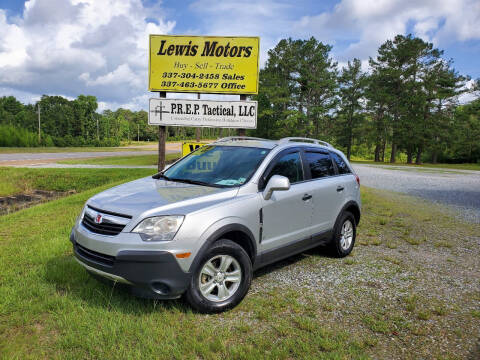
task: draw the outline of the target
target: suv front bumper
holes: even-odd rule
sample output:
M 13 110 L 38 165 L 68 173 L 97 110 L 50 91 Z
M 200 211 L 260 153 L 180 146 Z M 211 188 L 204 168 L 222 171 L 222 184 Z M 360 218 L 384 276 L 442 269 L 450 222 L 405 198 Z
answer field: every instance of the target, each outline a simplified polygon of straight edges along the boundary
M 76 242 L 73 228 L 69 239 L 73 245 L 74 254 L 77 261 L 91 273 L 113 281 L 124 283 L 131 286 L 132 292 L 136 295 L 141 297 L 161 299 L 171 299 L 180 297 L 187 288 L 192 274 L 183 271 L 180 267 L 173 254 L 166 251 L 149 251 L 127 250 L 120 251 L 115 257 L 99 253 L 86 248 Z

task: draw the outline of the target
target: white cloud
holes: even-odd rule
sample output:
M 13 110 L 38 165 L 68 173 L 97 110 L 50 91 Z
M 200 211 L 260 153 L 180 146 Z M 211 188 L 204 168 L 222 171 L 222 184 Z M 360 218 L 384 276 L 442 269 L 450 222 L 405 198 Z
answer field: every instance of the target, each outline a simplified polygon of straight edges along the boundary
M 412 31 L 415 35 L 432 42 L 439 47 L 448 45 L 452 41 L 464 41 L 474 39 L 480 39 L 480 2 L 476 0 L 361 0 L 343 0 L 334 7 L 333 11 L 319 14 L 306 16 L 294 24 L 294 31 L 298 34 L 306 36 L 311 34 L 328 43 L 333 43 L 328 39 L 347 40 L 351 43 L 344 49 L 333 49 L 338 59 L 344 61 L 356 57 L 364 60 L 375 54 L 378 47 L 387 39 L 391 39 L 397 34 L 404 34 L 408 31 Z
M 264 0 L 246 0 L 242 1 L 234 0 L 198 0 L 190 5 L 190 10 L 196 12 L 203 19 L 203 26 L 206 30 L 203 35 L 261 36 L 260 46 L 261 44 L 260 64 L 264 64 L 267 58 L 267 53 L 269 49 L 274 47 L 279 40 L 286 37 L 291 36 L 291 28 L 293 21 L 288 14 L 296 7 L 295 2 L 288 3 L 284 1 Z
M 249 0 L 239 2 L 235 0 L 226 0 L 219 2 L 212 0 L 197 0 L 189 8 L 201 15 L 204 19 L 208 34 L 257 35 L 261 35 L 261 64 L 265 61 L 268 50 L 276 45 L 279 40 L 286 37 L 299 38 L 308 38 L 312 36 L 325 43 L 333 45 L 333 56 L 342 64 L 355 57 L 360 58 L 365 65 L 369 56 L 374 56 L 379 46 L 388 39 L 392 39 L 396 35 L 411 32 L 438 46 L 447 46 L 452 41 L 463 41 L 473 39 L 480 39 L 480 0 L 340 0 L 331 10 L 313 14 L 307 9 L 299 12 L 300 3 L 268 0 L 259 1 Z M 310 14 L 297 18 L 293 18 L 292 13 L 301 13 Z M 232 16 L 221 16 L 225 14 Z
M 135 98 L 147 93 L 147 75 L 148 33 L 169 33 L 176 23 L 164 19 L 164 13 L 160 6 L 156 5 L 152 8 L 145 8 L 140 0 L 31 0 L 26 2 L 22 17 L 8 19 L 4 10 L 0 10 L 0 87 L 23 93 L 42 94 L 58 94 L 75 97 L 79 94 L 94 94 L 103 102 L 136 104 Z

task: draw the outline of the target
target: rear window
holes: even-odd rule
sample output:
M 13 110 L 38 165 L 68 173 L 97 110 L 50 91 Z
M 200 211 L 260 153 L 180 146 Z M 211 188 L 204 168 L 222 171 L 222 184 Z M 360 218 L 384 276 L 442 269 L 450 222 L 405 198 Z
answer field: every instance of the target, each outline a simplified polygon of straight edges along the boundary
M 337 166 L 339 174 L 350 174 L 351 172 L 348 166 L 342 157 L 336 153 L 333 153 L 332 151 L 331 155 Z
M 332 161 L 328 153 L 312 152 L 306 152 L 305 155 L 311 171 L 311 175 L 312 179 L 314 179 L 331 176 L 335 175 Z

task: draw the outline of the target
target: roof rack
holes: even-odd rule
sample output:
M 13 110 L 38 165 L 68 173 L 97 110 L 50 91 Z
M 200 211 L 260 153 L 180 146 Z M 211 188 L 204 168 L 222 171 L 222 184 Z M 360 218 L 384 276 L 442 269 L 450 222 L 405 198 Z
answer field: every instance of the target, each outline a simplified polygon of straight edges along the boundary
M 268 140 L 261 138 L 254 137 L 240 136 L 233 136 L 229 137 L 225 137 L 220 139 L 217 139 L 214 143 L 231 141 L 235 141 L 250 140 L 255 140 L 268 141 Z
M 310 138 L 298 137 L 287 137 L 279 140 L 280 143 L 291 142 L 308 142 L 316 144 L 321 145 L 328 147 L 333 148 L 333 147 L 330 143 L 320 140 Z

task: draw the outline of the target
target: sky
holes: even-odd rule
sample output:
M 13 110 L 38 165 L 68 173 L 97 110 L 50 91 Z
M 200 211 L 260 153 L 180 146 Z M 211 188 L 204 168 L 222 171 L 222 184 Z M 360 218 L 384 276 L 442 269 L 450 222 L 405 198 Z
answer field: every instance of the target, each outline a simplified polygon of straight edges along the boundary
M 369 56 L 374 57 L 379 46 L 396 35 L 410 33 L 432 43 L 445 52 L 444 58 L 453 59 L 456 70 L 475 79 L 480 78 L 480 0 L 474 0 L 269 0 L 162 0 L 0 0 L 0 96 L 14 95 L 24 103 L 36 102 L 42 94 L 59 95 L 72 99 L 81 94 L 97 96 L 100 111 L 122 107 L 134 110 L 147 108 L 149 98 L 157 95 L 148 91 L 148 34 L 232 35 L 261 36 L 261 65 L 266 61 L 268 51 L 283 38 L 305 39 L 313 36 L 323 42 L 333 46 L 332 55 L 341 67 L 355 57 L 361 59 L 366 71 Z

